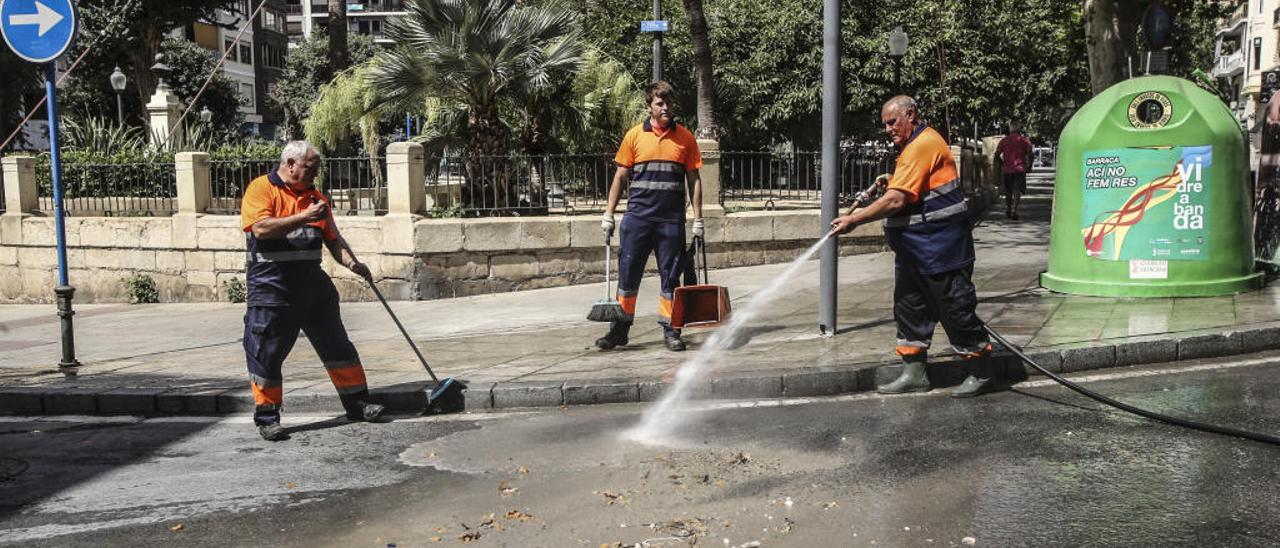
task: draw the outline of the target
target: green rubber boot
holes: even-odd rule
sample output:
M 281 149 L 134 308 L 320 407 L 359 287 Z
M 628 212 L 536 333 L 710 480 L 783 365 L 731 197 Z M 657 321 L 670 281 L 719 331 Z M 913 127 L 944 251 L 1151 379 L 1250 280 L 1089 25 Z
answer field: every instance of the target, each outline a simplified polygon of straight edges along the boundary
M 876 391 L 881 394 L 900 394 L 914 392 L 925 392 L 930 390 L 931 386 L 925 372 L 925 362 L 904 362 L 901 375 L 893 381 L 887 384 L 878 386 Z
M 983 357 L 969 364 L 969 374 L 961 384 L 951 391 L 950 396 L 954 398 L 968 398 L 991 392 L 997 387 L 990 358 Z

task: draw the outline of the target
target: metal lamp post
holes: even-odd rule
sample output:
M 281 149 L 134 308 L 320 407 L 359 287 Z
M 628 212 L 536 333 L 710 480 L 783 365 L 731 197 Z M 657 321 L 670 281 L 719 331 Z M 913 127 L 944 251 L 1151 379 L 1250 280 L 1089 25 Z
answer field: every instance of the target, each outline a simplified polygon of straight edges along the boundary
M 127 84 L 127 78 L 117 65 L 113 72 L 109 77 L 110 85 L 115 92 L 117 97 L 117 112 L 119 125 L 123 126 L 123 116 L 121 95 Z
M 890 34 L 888 41 L 889 55 L 893 58 L 895 69 L 895 89 L 898 94 L 902 94 L 901 77 L 901 61 L 907 50 L 909 42 L 908 36 L 898 25 Z

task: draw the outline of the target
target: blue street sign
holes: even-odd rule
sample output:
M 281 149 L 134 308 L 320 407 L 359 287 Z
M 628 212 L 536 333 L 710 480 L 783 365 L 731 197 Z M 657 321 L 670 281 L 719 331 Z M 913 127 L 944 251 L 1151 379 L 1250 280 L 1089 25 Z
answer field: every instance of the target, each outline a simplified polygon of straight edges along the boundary
M 77 29 L 75 10 L 70 0 L 0 0 L 0 30 L 6 42 L 17 56 L 34 63 L 43 63 L 51 61 L 62 55 L 74 40 Z
M 641 32 L 667 32 L 669 29 L 669 20 L 643 20 L 641 23 Z

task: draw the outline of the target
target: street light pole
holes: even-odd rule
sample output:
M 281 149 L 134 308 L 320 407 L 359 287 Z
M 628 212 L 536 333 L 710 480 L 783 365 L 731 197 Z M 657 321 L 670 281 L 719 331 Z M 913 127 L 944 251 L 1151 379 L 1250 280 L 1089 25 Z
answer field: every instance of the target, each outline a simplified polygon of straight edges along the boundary
M 821 150 L 821 218 L 820 234 L 830 230 L 830 224 L 838 214 L 838 199 L 840 175 L 839 147 L 842 105 L 841 100 L 841 0 L 824 0 L 823 17 L 823 72 Z M 834 336 L 837 328 L 838 240 L 832 236 L 821 246 L 820 273 L 819 330 L 822 336 Z
M 895 93 L 901 95 L 903 91 L 901 84 L 901 66 L 902 58 L 906 53 L 909 43 L 907 34 L 898 25 L 890 34 L 888 41 L 889 55 L 893 58 L 895 71 Z
M 652 80 L 656 82 L 662 79 L 663 70 L 662 65 L 662 32 L 654 32 L 652 72 Z M 661 0 L 653 0 L 653 20 L 658 21 L 662 20 Z
M 117 110 L 118 124 L 123 127 L 123 115 L 121 94 L 127 85 L 127 77 L 121 71 L 117 64 L 109 78 L 110 84 L 117 96 Z

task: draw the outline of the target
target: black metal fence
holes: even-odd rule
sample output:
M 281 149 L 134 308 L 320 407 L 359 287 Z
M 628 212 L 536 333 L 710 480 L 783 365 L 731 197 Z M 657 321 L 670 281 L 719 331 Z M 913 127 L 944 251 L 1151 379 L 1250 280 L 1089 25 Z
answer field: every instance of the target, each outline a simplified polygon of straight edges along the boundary
M 821 199 L 821 153 L 804 151 L 784 152 L 762 151 L 753 152 L 726 151 L 721 153 L 720 164 L 721 200 L 729 207 L 816 207 Z M 873 183 L 877 175 L 888 172 L 893 160 L 892 152 L 886 148 L 871 146 L 841 148 L 841 171 L 839 195 L 841 203 L 851 201 L 853 195 Z
M 428 215 L 436 217 L 571 214 L 603 210 L 607 199 L 608 187 L 615 171 L 612 155 L 602 154 L 581 155 L 505 156 L 479 157 L 435 156 L 426 159 L 426 184 Z
M 374 215 L 386 213 L 386 162 L 384 157 L 371 158 L 359 157 L 355 158 L 323 158 L 316 184 L 330 196 L 334 213 L 338 215 Z M 251 181 L 278 168 L 279 159 L 244 158 L 210 160 L 211 202 L 209 212 L 220 214 L 238 214 L 245 189 Z
M 175 164 L 171 161 L 135 163 L 90 163 L 62 162 L 63 203 L 65 214 L 73 216 L 171 216 L 176 210 Z M 39 208 L 49 213 L 54 210 L 49 155 L 37 156 L 36 172 L 38 185 Z

